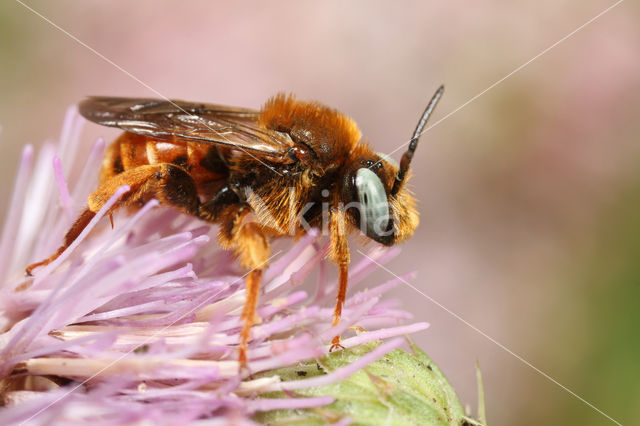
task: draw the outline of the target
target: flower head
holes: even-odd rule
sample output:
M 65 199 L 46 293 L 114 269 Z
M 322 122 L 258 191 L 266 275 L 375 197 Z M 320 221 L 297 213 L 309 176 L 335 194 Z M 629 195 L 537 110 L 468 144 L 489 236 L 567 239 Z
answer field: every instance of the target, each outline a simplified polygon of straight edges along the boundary
M 215 231 L 211 226 L 150 201 L 137 212 L 116 214 L 113 230 L 104 216 L 117 199 L 130 189 L 123 185 L 93 219 L 73 244 L 55 261 L 25 278 L 24 266 L 52 254 L 93 188 L 105 146 L 102 140 L 96 141 L 86 159 L 77 158 L 81 122 L 74 108 L 68 110 L 59 145 L 45 145 L 35 159 L 32 147 L 25 147 L 0 246 L 0 392 L 6 407 L 0 411 L 0 423 L 48 424 L 54 421 L 83 422 L 97 419 L 118 424 L 147 420 L 164 423 L 182 423 L 199 419 L 247 422 L 258 412 L 322 406 L 334 402 L 334 396 L 305 394 L 302 390 L 319 388 L 343 380 L 403 343 L 400 336 L 428 328 L 428 323 L 400 324 L 412 316 L 398 307 L 396 302 L 380 297 L 400 282 L 397 278 L 366 289 L 363 282 L 376 266 L 367 258 L 351 268 L 349 293 L 339 326 L 331 326 L 336 282 L 327 277 L 326 248 L 313 230 L 296 242 L 282 241 L 263 276 L 263 288 L 258 309 L 261 322 L 253 327 L 248 354 L 248 372 L 240 370 L 237 355 L 241 324 L 240 315 L 245 298 L 244 274 L 227 251 L 222 250 L 209 238 Z M 332 336 L 342 333 L 344 348 L 369 346 L 356 360 L 316 377 L 284 380 L 272 371 L 326 357 Z M 397 250 L 372 249 L 368 256 L 382 262 L 397 254 Z M 78 175 L 69 186 L 65 175 Z M 73 170 L 73 164 L 82 164 L 82 170 Z

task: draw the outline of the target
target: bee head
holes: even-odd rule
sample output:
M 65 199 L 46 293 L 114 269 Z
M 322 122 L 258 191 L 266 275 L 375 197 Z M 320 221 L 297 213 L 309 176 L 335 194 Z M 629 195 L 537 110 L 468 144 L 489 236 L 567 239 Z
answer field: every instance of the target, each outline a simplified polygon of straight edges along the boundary
M 395 194 L 390 194 L 399 168 L 396 163 L 384 154 L 375 154 L 371 152 L 367 156 L 359 158 L 351 164 L 344 178 L 343 193 L 343 200 L 347 201 L 346 210 L 352 221 L 366 236 L 383 245 L 390 246 L 407 238 L 412 234 L 418 223 L 418 215 L 413 198 L 408 189 L 403 187 Z
M 406 186 L 410 174 L 409 166 L 417 145 L 420 136 L 435 106 L 442 95 L 444 88 L 442 85 L 436 92 L 427 106 L 414 132 L 407 150 L 403 155 L 399 165 L 390 158 L 384 154 L 373 154 L 366 146 L 355 156 L 356 160 L 351 163 L 345 176 L 345 181 L 343 187 L 343 199 L 352 200 L 350 206 L 358 206 L 354 209 L 347 209 L 353 220 L 364 234 L 378 243 L 389 246 L 402 241 L 412 235 L 418 223 L 418 215 L 415 205 L 415 200 Z

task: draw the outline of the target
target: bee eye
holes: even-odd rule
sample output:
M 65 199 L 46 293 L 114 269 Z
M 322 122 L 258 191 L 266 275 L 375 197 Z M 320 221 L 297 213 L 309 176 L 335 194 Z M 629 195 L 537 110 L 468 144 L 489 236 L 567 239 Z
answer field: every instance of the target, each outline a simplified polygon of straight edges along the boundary
M 386 191 L 379 177 L 368 168 L 361 168 L 357 170 L 356 179 L 356 185 L 359 198 L 361 213 L 361 219 L 365 222 L 360 224 L 366 226 L 366 234 L 377 241 L 381 237 L 389 233 L 388 229 L 389 225 L 389 209 Z
M 396 168 L 399 168 L 399 164 L 392 158 L 386 154 L 382 153 L 376 153 L 379 157 L 387 162 Z

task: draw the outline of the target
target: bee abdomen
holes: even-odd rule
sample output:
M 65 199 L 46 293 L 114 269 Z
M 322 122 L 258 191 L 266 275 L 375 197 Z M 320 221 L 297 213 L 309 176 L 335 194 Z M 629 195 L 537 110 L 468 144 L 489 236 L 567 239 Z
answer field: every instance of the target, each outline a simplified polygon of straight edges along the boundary
M 118 137 L 107 149 L 104 156 L 100 177 L 101 183 L 112 177 L 117 175 L 125 171 L 142 165 L 146 165 L 150 164 L 146 154 L 146 139 L 142 136 L 125 132 Z
M 198 187 L 205 188 L 209 182 L 216 182 L 228 176 L 228 170 L 220 159 L 217 148 L 197 143 L 193 143 L 177 140 L 172 141 L 152 139 L 148 137 L 124 131 L 106 150 L 100 175 L 101 183 L 126 171 L 142 166 L 160 164 L 173 164 L 178 166 L 192 177 Z M 205 159 L 218 159 L 217 169 L 211 170 Z

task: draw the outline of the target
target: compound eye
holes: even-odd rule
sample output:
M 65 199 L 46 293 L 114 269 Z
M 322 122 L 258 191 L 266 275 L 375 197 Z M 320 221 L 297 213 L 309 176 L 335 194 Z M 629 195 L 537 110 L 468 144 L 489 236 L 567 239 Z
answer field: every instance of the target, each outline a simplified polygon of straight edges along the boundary
M 357 170 L 356 179 L 356 185 L 360 204 L 361 220 L 365 220 L 363 224 L 366 228 L 366 234 L 376 241 L 391 232 L 388 230 L 390 217 L 386 191 L 380 179 L 374 172 L 367 168 L 361 168 Z

